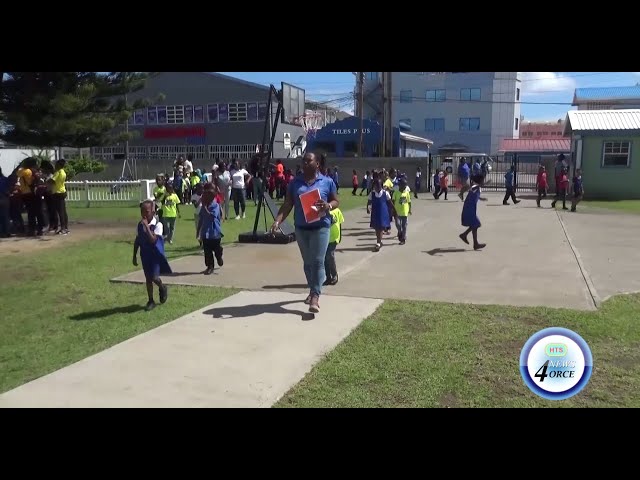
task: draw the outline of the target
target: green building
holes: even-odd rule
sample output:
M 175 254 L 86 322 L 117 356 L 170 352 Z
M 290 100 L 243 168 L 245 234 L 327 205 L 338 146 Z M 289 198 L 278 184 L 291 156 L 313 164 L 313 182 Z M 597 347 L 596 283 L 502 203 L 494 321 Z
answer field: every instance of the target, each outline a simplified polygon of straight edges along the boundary
M 572 154 L 577 168 L 581 168 L 586 198 L 615 199 L 640 199 L 640 109 L 628 109 L 624 110 L 590 110 L 568 111 L 563 135 L 571 137 Z

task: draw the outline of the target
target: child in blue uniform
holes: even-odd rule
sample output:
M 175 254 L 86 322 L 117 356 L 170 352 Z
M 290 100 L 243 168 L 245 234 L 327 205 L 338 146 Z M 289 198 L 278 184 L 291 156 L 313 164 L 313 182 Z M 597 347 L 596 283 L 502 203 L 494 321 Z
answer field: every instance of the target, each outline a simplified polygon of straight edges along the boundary
M 210 275 L 214 270 L 214 254 L 219 266 L 223 267 L 223 249 L 221 242 L 223 235 L 221 229 L 221 207 L 215 199 L 215 187 L 209 183 L 204 187 L 201 202 L 201 207 L 198 215 L 197 226 L 197 238 L 202 244 L 204 251 L 206 269 L 204 275 Z
M 480 198 L 480 184 L 474 183 L 469 191 L 464 201 L 461 218 L 462 226 L 468 227 L 466 231 L 459 235 L 462 241 L 469 245 L 468 234 L 472 233 L 474 243 L 473 247 L 475 251 L 484 248 L 487 244 L 478 243 L 477 234 L 477 230 L 481 227 L 481 223 L 477 215 L 477 205 Z
M 145 275 L 148 299 L 145 310 L 149 311 L 156 307 L 153 296 L 153 284 L 157 285 L 159 289 L 159 297 L 161 303 L 165 303 L 167 299 L 167 288 L 162 282 L 160 278 L 160 274 L 168 274 L 172 273 L 164 252 L 163 227 L 154 214 L 155 210 L 155 204 L 153 200 L 148 200 L 141 203 L 141 214 L 142 218 L 137 227 L 137 235 L 134 243 L 133 260 L 133 265 L 138 266 L 137 255 L 139 249 L 143 270 Z
M 383 231 L 390 229 L 390 223 L 391 217 L 397 219 L 397 214 L 394 206 L 391 200 L 391 195 L 388 190 L 383 189 L 381 179 L 376 179 L 373 183 L 373 189 L 369 197 L 367 204 L 367 213 L 371 215 L 370 227 L 374 229 L 376 234 L 376 245 L 373 251 L 378 252 L 382 246 L 382 239 Z

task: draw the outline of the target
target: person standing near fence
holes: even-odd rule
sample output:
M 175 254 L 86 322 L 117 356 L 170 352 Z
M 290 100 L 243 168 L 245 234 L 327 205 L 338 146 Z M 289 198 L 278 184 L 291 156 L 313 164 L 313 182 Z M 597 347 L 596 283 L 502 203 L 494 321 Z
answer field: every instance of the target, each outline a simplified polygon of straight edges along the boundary
M 6 177 L 3 173 L 0 167 L 0 238 L 10 238 L 10 202 L 11 182 L 10 178 L 12 178 L 15 184 L 15 177 L 11 176 L 12 177 Z
M 536 186 L 538 195 L 536 202 L 538 207 L 541 207 L 541 200 L 543 196 L 546 196 L 548 187 L 548 183 L 546 169 L 544 165 L 540 165 L 537 177 Z
M 54 210 L 54 217 L 57 217 L 56 222 L 58 226 L 58 230 L 54 233 L 61 235 L 69 235 L 68 220 L 68 216 L 66 206 L 66 199 L 67 195 L 66 190 L 66 180 L 67 176 L 64 168 L 66 164 L 65 159 L 59 159 L 55 165 L 55 170 L 51 180 L 51 192 L 53 200 Z
M 506 190 L 505 195 L 503 201 L 503 205 L 509 205 L 508 200 L 510 196 L 514 204 L 520 203 L 520 200 L 516 199 L 515 190 L 516 187 L 514 183 L 515 171 L 515 167 L 512 165 L 505 175 L 505 186 Z
M 414 196 L 417 200 L 418 196 L 418 193 L 421 188 L 421 184 L 422 176 L 421 168 L 422 167 L 418 166 L 416 171 L 415 182 L 415 187 Z
M 28 157 L 23 162 L 17 173 L 20 195 L 28 215 L 28 225 L 27 236 L 43 235 L 44 222 L 44 218 L 42 206 L 42 198 L 38 198 L 35 192 L 36 183 L 39 178 L 39 173 L 37 169 L 37 160 L 32 157 Z
M 458 171 L 458 175 L 460 186 L 460 191 L 458 195 L 461 201 L 464 201 L 464 193 L 470 190 L 471 186 L 470 177 L 470 168 L 468 164 L 467 165 L 466 160 L 463 156 L 460 160 Z

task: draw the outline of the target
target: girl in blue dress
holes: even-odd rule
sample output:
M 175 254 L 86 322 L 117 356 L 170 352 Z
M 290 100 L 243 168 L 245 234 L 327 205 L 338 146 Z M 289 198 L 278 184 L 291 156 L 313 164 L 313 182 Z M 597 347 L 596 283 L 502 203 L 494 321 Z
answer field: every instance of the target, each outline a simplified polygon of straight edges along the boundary
M 481 223 L 477 215 L 477 205 L 480 198 L 480 184 L 473 184 L 464 201 L 461 218 L 462 226 L 468 227 L 466 231 L 459 235 L 459 236 L 464 243 L 469 244 L 468 238 L 468 234 L 472 233 L 474 243 L 473 247 L 475 251 L 484 248 L 487 244 L 478 243 L 477 234 L 477 230 L 481 227 Z
M 395 208 L 391 200 L 391 195 L 387 190 L 383 189 L 381 180 L 378 177 L 372 184 L 373 189 L 369 197 L 367 204 L 367 213 L 371 215 L 370 227 L 374 229 L 376 234 L 376 245 L 374 249 L 375 252 L 379 251 L 382 246 L 382 237 L 384 229 L 390 229 L 390 224 L 391 218 L 396 219 L 397 215 Z
M 149 311 L 156 307 L 153 296 L 153 284 L 157 285 L 159 289 L 159 295 L 160 303 L 165 303 L 167 299 L 167 288 L 162 282 L 160 278 L 160 274 L 170 274 L 172 271 L 165 256 L 163 234 L 163 226 L 154 214 L 155 208 L 154 201 L 148 200 L 141 203 L 141 216 L 142 218 L 137 227 L 137 235 L 134 243 L 133 260 L 133 265 L 138 266 L 137 255 L 139 249 L 143 270 L 145 275 L 148 299 L 145 310 Z

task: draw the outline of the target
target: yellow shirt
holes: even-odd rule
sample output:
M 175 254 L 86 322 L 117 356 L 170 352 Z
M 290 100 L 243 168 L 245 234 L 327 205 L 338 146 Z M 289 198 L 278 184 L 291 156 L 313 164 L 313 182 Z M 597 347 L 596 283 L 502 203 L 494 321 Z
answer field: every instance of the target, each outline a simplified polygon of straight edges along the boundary
M 200 178 L 196 175 L 194 175 L 190 177 L 191 187 L 195 187 L 201 181 Z
M 54 173 L 52 177 L 53 184 L 52 187 L 52 193 L 59 194 L 66 193 L 66 188 L 65 184 L 67 176 L 65 170 L 61 168 Z
M 410 210 L 411 198 L 410 189 L 408 188 L 403 192 L 398 192 L 398 194 L 394 196 L 393 202 L 396 209 L 397 215 L 403 217 L 408 217 Z
M 387 178 L 383 184 L 383 187 L 389 191 L 392 192 L 394 188 L 393 182 L 391 179 Z
M 340 243 L 341 239 L 341 225 L 344 221 L 344 217 L 340 209 L 337 208 L 330 211 L 330 214 L 332 218 L 332 224 L 330 228 L 330 232 L 329 243 Z
M 165 197 L 163 201 L 163 205 L 162 209 L 164 218 L 173 218 L 177 217 L 177 205 L 180 204 L 180 200 L 177 194 L 173 193 Z
M 19 187 L 20 193 L 31 193 L 31 185 L 33 181 L 33 174 L 31 170 L 27 168 L 20 168 L 17 173 L 17 176 L 19 180 Z

